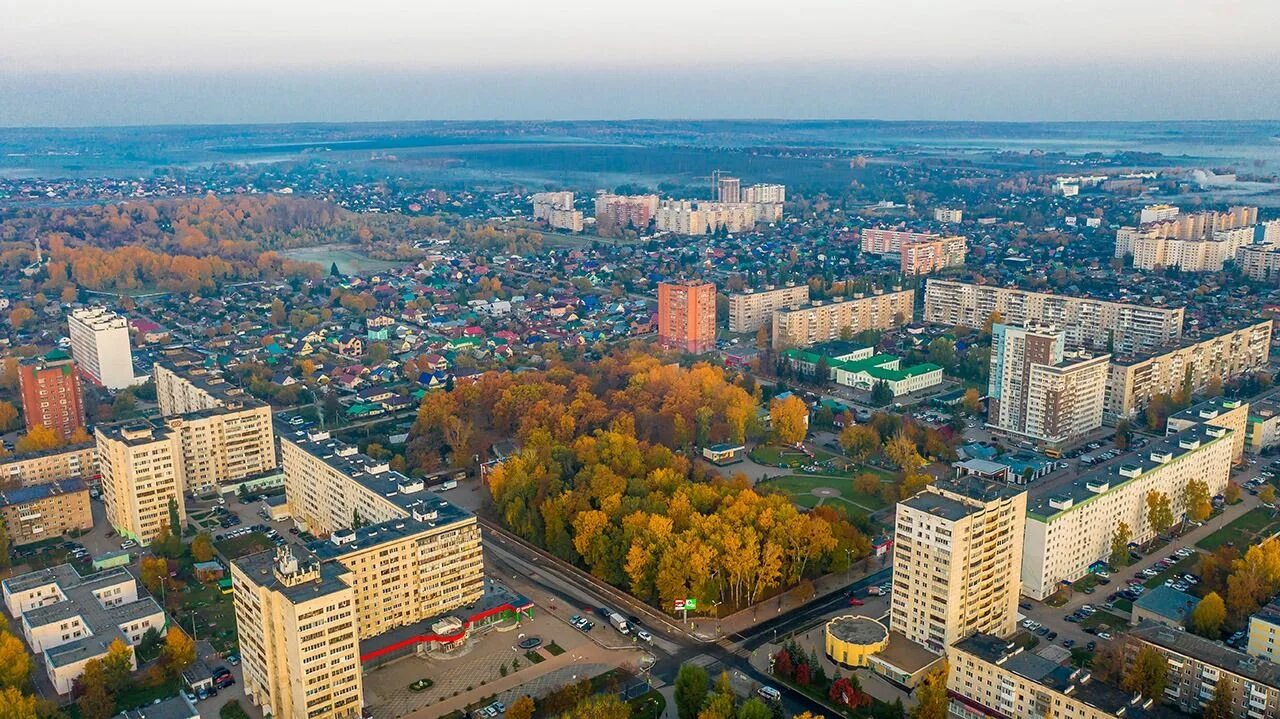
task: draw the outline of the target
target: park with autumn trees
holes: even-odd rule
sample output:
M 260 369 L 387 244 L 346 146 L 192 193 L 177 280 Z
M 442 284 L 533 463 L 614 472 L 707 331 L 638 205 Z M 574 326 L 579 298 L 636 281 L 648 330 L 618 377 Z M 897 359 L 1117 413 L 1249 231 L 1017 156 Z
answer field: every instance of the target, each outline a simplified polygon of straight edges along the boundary
M 489 374 L 450 393 L 432 393 L 425 398 L 410 438 L 410 460 L 418 467 L 439 465 L 449 454 L 479 452 L 496 437 L 515 437 L 520 449 L 487 474 L 494 514 L 509 530 L 655 606 L 670 607 L 677 598 L 696 597 L 704 607 L 743 607 L 825 572 L 842 570 L 871 551 L 868 537 L 833 507 L 803 512 L 785 494 L 756 492 L 744 475 L 725 477 L 690 459 L 694 447 L 721 442 L 741 442 L 760 433 L 758 392 L 749 392 L 721 368 L 702 363 L 686 369 L 639 352 L 610 355 L 587 367 L 560 366 L 537 372 Z

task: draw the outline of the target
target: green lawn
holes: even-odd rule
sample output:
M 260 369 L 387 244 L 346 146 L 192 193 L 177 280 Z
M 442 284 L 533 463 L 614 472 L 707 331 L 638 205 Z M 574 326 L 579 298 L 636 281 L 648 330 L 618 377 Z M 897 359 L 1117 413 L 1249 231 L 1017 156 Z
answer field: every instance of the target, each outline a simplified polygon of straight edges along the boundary
M 233 599 L 231 595 L 222 593 L 216 584 L 206 586 L 193 581 L 187 585 L 187 593 L 184 597 L 181 614 L 174 619 L 186 633 L 191 634 L 194 620 L 195 638 L 208 640 L 218 650 L 224 652 L 234 650 L 237 646 Z
M 1210 552 L 1228 543 L 1241 548 L 1254 544 L 1280 531 L 1280 521 L 1272 510 L 1258 507 L 1245 513 L 1230 523 L 1214 532 L 1198 542 L 1197 546 Z
M 268 549 L 274 546 L 270 539 L 265 535 L 259 532 L 251 532 L 239 537 L 215 542 L 215 549 L 229 561 L 244 556 Z
M 758 445 L 749 452 L 750 458 L 759 464 L 780 467 L 793 467 L 808 463 L 813 460 L 807 455 L 793 448 L 777 445 Z
M 663 716 L 666 705 L 666 700 L 658 690 L 651 690 L 645 694 L 630 700 L 628 703 L 632 710 L 631 719 L 659 719 Z
M 792 475 L 766 481 L 763 486 L 773 488 L 789 494 L 797 505 L 807 508 L 812 508 L 821 502 L 825 504 L 843 505 L 850 509 L 870 513 L 888 506 L 880 496 L 855 492 L 852 486 L 852 479 L 845 477 L 827 477 L 811 475 Z M 838 492 L 840 496 L 823 498 L 815 496 L 812 491 L 817 488 L 831 488 Z

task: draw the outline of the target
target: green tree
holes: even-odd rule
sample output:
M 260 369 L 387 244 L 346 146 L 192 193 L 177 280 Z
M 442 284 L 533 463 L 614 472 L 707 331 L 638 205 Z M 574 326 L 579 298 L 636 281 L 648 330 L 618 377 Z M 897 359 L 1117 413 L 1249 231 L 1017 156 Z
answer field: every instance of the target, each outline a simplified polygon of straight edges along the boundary
M 887 405 L 893 401 L 894 395 L 892 390 L 887 382 L 882 380 L 876 382 L 873 386 L 871 391 L 870 398 L 871 403 L 879 407 Z
M 1210 592 L 1202 598 L 1191 612 L 1189 624 L 1193 632 L 1210 639 L 1218 639 L 1221 633 L 1221 629 L 1226 617 L 1226 607 L 1222 598 L 1215 592 Z
M 752 697 L 744 702 L 737 710 L 736 719 L 772 719 L 773 715 L 772 709 L 756 697 Z
M 1174 517 L 1170 500 L 1166 494 L 1154 490 L 1147 493 L 1146 500 L 1148 513 L 1147 520 L 1156 534 L 1163 534 L 1171 528 L 1174 522 Z
M 192 541 L 190 548 L 192 559 L 197 562 L 206 562 L 211 560 L 215 554 L 211 537 L 208 532 L 200 532 Z
M 79 688 L 78 706 L 83 719 L 110 719 L 115 713 L 115 704 L 114 699 L 108 687 L 106 672 L 101 659 L 93 659 L 86 663 L 83 673 L 77 681 Z
M 1129 550 L 1128 545 L 1132 537 L 1131 530 L 1127 523 L 1121 522 L 1116 528 L 1111 539 L 1109 563 L 1114 567 L 1119 567 L 1126 566 L 1129 562 Z
M 929 344 L 928 353 L 928 358 L 929 362 L 936 364 L 946 369 L 952 368 L 956 361 L 955 343 L 949 339 L 942 337 L 937 337 Z
M 680 668 L 675 682 L 674 697 L 679 719 L 696 719 L 706 700 L 710 684 L 708 675 L 704 668 L 695 664 L 685 663 Z
M 8 569 L 11 565 L 11 559 L 10 555 L 11 541 L 7 526 L 4 520 L 0 518 L 0 569 Z
M 944 659 L 939 667 L 928 674 L 917 688 L 916 695 L 918 703 L 912 709 L 910 713 L 910 719 L 947 719 L 949 702 L 947 691 L 947 684 L 949 669 L 948 663 Z
M 1215 686 L 1212 698 L 1204 707 L 1202 711 L 1202 719 L 1230 719 L 1234 716 L 1232 690 L 1231 686 L 1232 682 L 1229 676 L 1222 674 Z
M 1144 645 L 1138 652 L 1134 660 L 1122 679 L 1122 687 L 1128 691 L 1138 693 L 1149 699 L 1160 699 L 1167 684 L 1168 662 L 1162 654 L 1152 647 Z
M 1114 442 L 1117 449 L 1126 449 L 1129 443 L 1131 430 L 1128 418 L 1121 418 L 1117 423 L 1114 436 Z
M 856 461 L 865 461 L 880 445 L 880 438 L 878 433 L 871 427 L 864 425 L 848 425 L 840 433 L 838 441 L 847 456 Z
M 232 700 L 221 708 L 219 715 L 220 719 L 250 719 L 248 714 L 241 706 L 238 700 Z
M 117 636 L 108 646 L 106 655 L 102 658 L 102 665 L 107 688 L 114 694 L 128 690 L 133 686 L 131 677 L 133 661 L 133 649 Z

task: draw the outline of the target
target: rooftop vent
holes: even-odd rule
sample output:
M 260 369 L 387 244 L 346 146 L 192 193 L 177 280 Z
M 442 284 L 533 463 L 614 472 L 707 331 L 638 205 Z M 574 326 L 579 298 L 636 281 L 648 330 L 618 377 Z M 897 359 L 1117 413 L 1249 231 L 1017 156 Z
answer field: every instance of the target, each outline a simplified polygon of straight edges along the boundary
M 1072 498 L 1064 496 L 1054 496 L 1049 499 L 1049 503 L 1050 507 L 1060 510 L 1065 510 L 1071 508 L 1075 502 Z
M 1110 483 L 1106 480 L 1090 480 L 1085 483 L 1086 488 L 1090 491 L 1096 494 L 1100 494 L 1104 493 L 1110 489 Z
M 1188 438 L 1184 438 L 1179 441 L 1179 448 L 1190 450 L 1195 450 L 1200 448 L 1201 444 L 1200 439 Z
M 356 538 L 356 534 L 354 530 L 348 529 L 343 529 L 335 532 L 331 535 L 330 540 L 335 546 L 342 546 L 354 542 Z
M 1206 434 L 1215 438 L 1220 438 L 1226 435 L 1227 431 L 1226 427 L 1211 426 L 1205 428 Z
M 1161 451 L 1152 451 L 1150 454 L 1150 460 L 1159 464 L 1164 464 L 1172 460 L 1172 454 L 1167 451 L 1159 450 Z
M 1129 478 L 1137 478 L 1142 472 L 1141 467 L 1130 464 L 1124 464 L 1119 467 L 1119 474 L 1124 477 Z

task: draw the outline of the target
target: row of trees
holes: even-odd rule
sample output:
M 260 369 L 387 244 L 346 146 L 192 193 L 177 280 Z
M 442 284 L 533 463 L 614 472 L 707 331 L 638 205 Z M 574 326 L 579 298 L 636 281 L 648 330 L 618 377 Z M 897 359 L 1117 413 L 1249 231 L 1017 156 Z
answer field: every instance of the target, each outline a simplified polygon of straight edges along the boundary
M 686 663 L 678 671 L 674 689 L 674 700 L 679 719 L 774 719 L 775 710 L 755 697 L 739 701 L 727 673 L 721 673 L 713 685 L 706 670 L 699 665 Z

